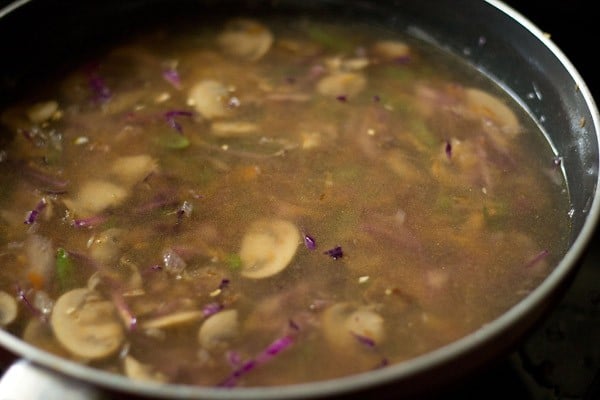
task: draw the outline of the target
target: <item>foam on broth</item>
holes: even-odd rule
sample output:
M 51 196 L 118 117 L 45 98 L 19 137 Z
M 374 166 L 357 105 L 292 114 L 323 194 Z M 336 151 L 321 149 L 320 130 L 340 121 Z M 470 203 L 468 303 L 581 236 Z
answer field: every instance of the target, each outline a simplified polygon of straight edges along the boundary
M 381 368 L 436 349 L 480 328 L 526 296 L 549 272 L 567 249 L 569 200 L 559 160 L 531 118 L 492 81 L 458 59 L 407 37 L 313 21 L 239 18 L 210 26 L 156 31 L 119 44 L 2 111 L 2 131 L 10 140 L 2 147 L 0 210 L 0 322 L 6 330 L 52 353 L 136 379 L 200 385 L 247 386 L 278 385 L 327 379 Z

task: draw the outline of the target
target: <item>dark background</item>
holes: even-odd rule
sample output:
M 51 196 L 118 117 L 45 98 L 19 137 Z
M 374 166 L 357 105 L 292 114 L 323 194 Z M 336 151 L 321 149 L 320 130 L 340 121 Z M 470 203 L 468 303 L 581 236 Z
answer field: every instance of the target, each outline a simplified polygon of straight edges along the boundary
M 539 324 L 522 345 L 507 356 L 440 395 L 438 399 L 537 400 L 600 400 L 600 234 L 596 234 L 587 255 L 575 280 L 558 307 Z M 505 2 L 523 15 L 548 35 L 573 64 L 587 84 L 596 100 L 600 99 L 600 64 L 597 60 L 597 39 L 600 33 L 600 14 L 592 9 L 594 2 L 589 0 L 506 0 Z M 9 4 L 8 0 L 0 0 L 0 7 Z M 435 0 L 428 0 L 435 6 Z M 0 58 L 0 62 L 10 61 Z

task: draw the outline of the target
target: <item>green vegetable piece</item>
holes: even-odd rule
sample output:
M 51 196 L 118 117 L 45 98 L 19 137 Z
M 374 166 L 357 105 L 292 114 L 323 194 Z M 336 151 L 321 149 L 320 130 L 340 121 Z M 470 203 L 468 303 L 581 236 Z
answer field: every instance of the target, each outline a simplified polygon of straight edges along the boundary
M 484 218 L 486 225 L 492 229 L 497 230 L 505 228 L 506 223 L 506 219 L 508 215 L 508 210 L 506 204 L 501 204 L 489 205 L 484 205 L 482 210 Z
M 164 147 L 171 149 L 177 150 L 182 149 L 189 147 L 190 143 L 189 139 L 185 136 L 181 134 L 177 133 L 168 134 L 161 136 L 158 140 L 159 144 Z
M 238 270 L 240 269 L 242 265 L 242 261 L 240 256 L 239 255 L 235 253 L 230 253 L 232 254 L 227 255 L 226 260 L 227 265 L 232 269 L 234 270 Z
M 348 42 L 347 38 L 345 38 L 333 33 L 331 29 L 327 30 L 322 27 L 314 25 L 309 25 L 306 30 L 309 38 L 313 41 L 318 43 L 329 50 L 343 52 L 348 52 L 352 51 L 352 44 Z
M 63 248 L 58 248 L 56 254 L 56 270 L 60 287 L 64 290 L 72 287 L 74 282 L 74 266 L 73 261 L 66 250 Z

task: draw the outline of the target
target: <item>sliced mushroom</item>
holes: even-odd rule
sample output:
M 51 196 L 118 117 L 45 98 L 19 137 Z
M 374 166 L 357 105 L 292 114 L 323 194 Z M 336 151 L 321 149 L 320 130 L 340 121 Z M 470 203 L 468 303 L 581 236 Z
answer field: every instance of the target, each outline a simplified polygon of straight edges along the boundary
M 16 300 L 14 297 L 3 291 L 0 291 L 0 327 L 5 327 L 12 323 L 16 318 L 18 309 Z
M 90 360 L 104 358 L 116 352 L 119 348 L 124 339 L 124 331 L 114 305 L 105 299 L 97 292 L 84 288 L 78 288 L 65 293 L 57 300 L 52 313 L 50 322 L 55 336 L 62 346 L 75 356 Z
M 300 234 L 296 226 L 292 223 L 286 220 L 277 219 L 269 220 L 264 219 L 254 222 L 246 233 L 242 241 L 240 252 L 240 258 L 242 262 L 242 269 L 241 274 L 246 277 L 256 279 L 265 278 L 276 274 L 282 271 L 290 263 L 294 256 L 297 248 L 300 242 Z
M 90 180 L 83 184 L 74 199 L 65 199 L 64 202 L 67 207 L 80 217 L 93 216 L 106 209 L 120 204 L 126 199 L 129 194 L 128 190 L 119 185 L 107 181 L 99 180 Z
M 362 91 L 366 86 L 366 78 L 361 73 L 351 72 L 336 72 L 321 79 L 317 85 L 317 89 L 320 94 L 328 96 L 347 96 L 351 97 L 356 95 Z
M 238 121 L 228 122 L 222 121 L 220 122 L 214 122 L 211 127 L 211 133 L 218 137 L 240 137 L 249 135 L 257 132 L 259 128 L 257 124 L 249 122 Z
M 149 365 L 144 364 L 140 362 L 134 358 L 128 355 L 124 358 L 123 363 L 123 368 L 126 376 L 134 380 L 145 381 L 161 382 L 162 383 L 167 381 L 167 377 L 160 372 L 156 371 Z
M 375 55 L 387 60 L 396 60 L 411 56 L 410 55 L 410 46 L 405 43 L 400 41 L 389 40 L 377 41 L 373 46 L 372 51 Z
M 229 96 L 229 90 L 221 83 L 214 80 L 202 80 L 194 85 L 191 89 L 188 96 L 188 104 L 194 107 L 197 112 L 207 119 L 211 119 L 226 116 L 227 113 L 226 102 Z
M 145 154 L 140 155 L 121 157 L 115 160 L 111 168 L 111 173 L 119 179 L 123 183 L 127 185 L 133 185 L 139 182 L 158 169 L 158 162 L 150 156 Z
M 31 318 L 27 324 L 23 332 L 22 337 L 24 341 L 33 345 L 38 348 L 63 357 L 69 357 L 69 352 L 58 342 L 53 333 L 50 325 L 38 318 Z
M 482 90 L 474 88 L 465 89 L 467 108 L 478 116 L 489 120 L 498 125 L 502 132 L 512 137 L 520 133 L 521 130 L 518 118 L 505 102 L 494 96 Z
M 173 327 L 192 322 L 199 320 L 203 317 L 203 311 L 191 310 L 189 311 L 182 311 L 167 315 L 155 318 L 147 321 L 142 324 L 142 328 L 145 330 L 152 329 L 160 329 Z
M 93 238 L 89 243 L 90 254 L 93 259 L 103 265 L 109 265 L 114 263 L 119 259 L 122 248 L 122 237 L 124 233 L 124 230 L 116 228 L 111 228 L 102 232 Z
M 239 331 L 238 312 L 235 310 L 226 310 L 214 314 L 203 323 L 199 330 L 198 339 L 202 347 L 208 350 L 213 350 L 226 347 L 227 343 L 239 335 Z
M 45 102 L 36 103 L 27 110 L 27 115 L 30 121 L 34 123 L 41 123 L 46 121 L 55 115 L 58 110 L 58 103 L 55 101 L 49 101 Z
M 269 29 L 255 20 L 239 18 L 230 21 L 226 26 L 224 31 L 218 36 L 217 41 L 219 45 L 225 53 L 243 59 L 251 61 L 255 61 L 263 57 L 269 50 L 273 43 L 273 36 Z
M 322 321 L 323 333 L 329 343 L 341 350 L 346 350 L 354 348 L 362 341 L 370 341 L 375 344 L 380 343 L 384 338 L 384 320 L 379 314 L 367 307 L 357 307 L 349 303 L 338 303 L 325 310 L 322 316 Z

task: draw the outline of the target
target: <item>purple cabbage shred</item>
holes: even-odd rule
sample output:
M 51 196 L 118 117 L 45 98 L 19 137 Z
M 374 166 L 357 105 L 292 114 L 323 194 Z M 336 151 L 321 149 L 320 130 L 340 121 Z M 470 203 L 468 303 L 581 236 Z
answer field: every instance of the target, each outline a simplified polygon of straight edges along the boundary
M 164 79 L 177 89 L 181 89 L 181 80 L 180 76 L 178 72 L 175 68 L 168 68 L 163 71 L 162 75 Z
M 528 262 L 527 261 L 526 268 L 530 268 L 536 265 L 546 258 L 549 254 L 549 250 L 545 249 L 536 254 L 532 259 L 531 258 Z
M 176 117 L 192 117 L 193 113 L 189 111 L 176 110 L 172 110 L 165 113 L 164 117 L 168 125 L 179 133 L 183 133 L 183 129 L 180 123 L 176 119 Z
M 218 287 L 218 288 L 222 290 L 228 287 L 230 283 L 230 280 L 225 278 L 223 279 L 222 279 Z
M 348 99 L 346 95 L 339 95 L 335 97 L 337 98 L 336 99 L 341 102 L 346 102 Z
M 450 159 L 452 156 L 452 145 L 450 141 L 448 140 L 447 139 L 445 146 L 445 150 L 446 156 Z
M 88 73 L 88 81 L 90 89 L 93 95 L 93 99 L 98 103 L 103 104 L 109 101 L 112 96 L 111 91 L 107 85 L 102 77 L 95 70 Z
M 101 224 L 107 220 L 106 216 L 97 215 L 99 216 L 93 216 L 86 218 L 79 219 L 75 219 L 72 224 L 75 228 L 90 228 Z
M 33 210 L 29 211 L 24 222 L 26 224 L 33 224 L 37 219 L 40 213 L 43 211 L 47 204 L 47 201 L 43 197 L 38 203 Z
M 269 345 L 259 354 L 256 357 L 245 362 L 231 373 L 231 374 L 217 386 L 230 388 L 236 386 L 239 379 L 255 368 L 270 361 L 279 354 L 291 346 L 294 342 L 294 337 L 287 335 L 277 339 Z
M 337 246 L 324 252 L 324 254 L 328 255 L 329 256 L 335 260 L 343 257 L 343 251 L 341 246 Z
M 354 332 L 350 332 L 356 339 L 359 343 L 365 346 L 370 348 L 375 347 L 375 343 L 376 344 L 374 340 L 366 336 L 358 334 Z
M 311 250 L 315 250 L 316 248 L 316 242 L 314 238 L 307 234 L 305 234 L 304 237 L 304 243 L 307 249 Z
M 208 303 L 203 307 L 202 312 L 204 316 L 204 317 L 208 317 L 212 315 L 217 313 L 223 309 L 223 305 L 222 305 L 218 303 Z

